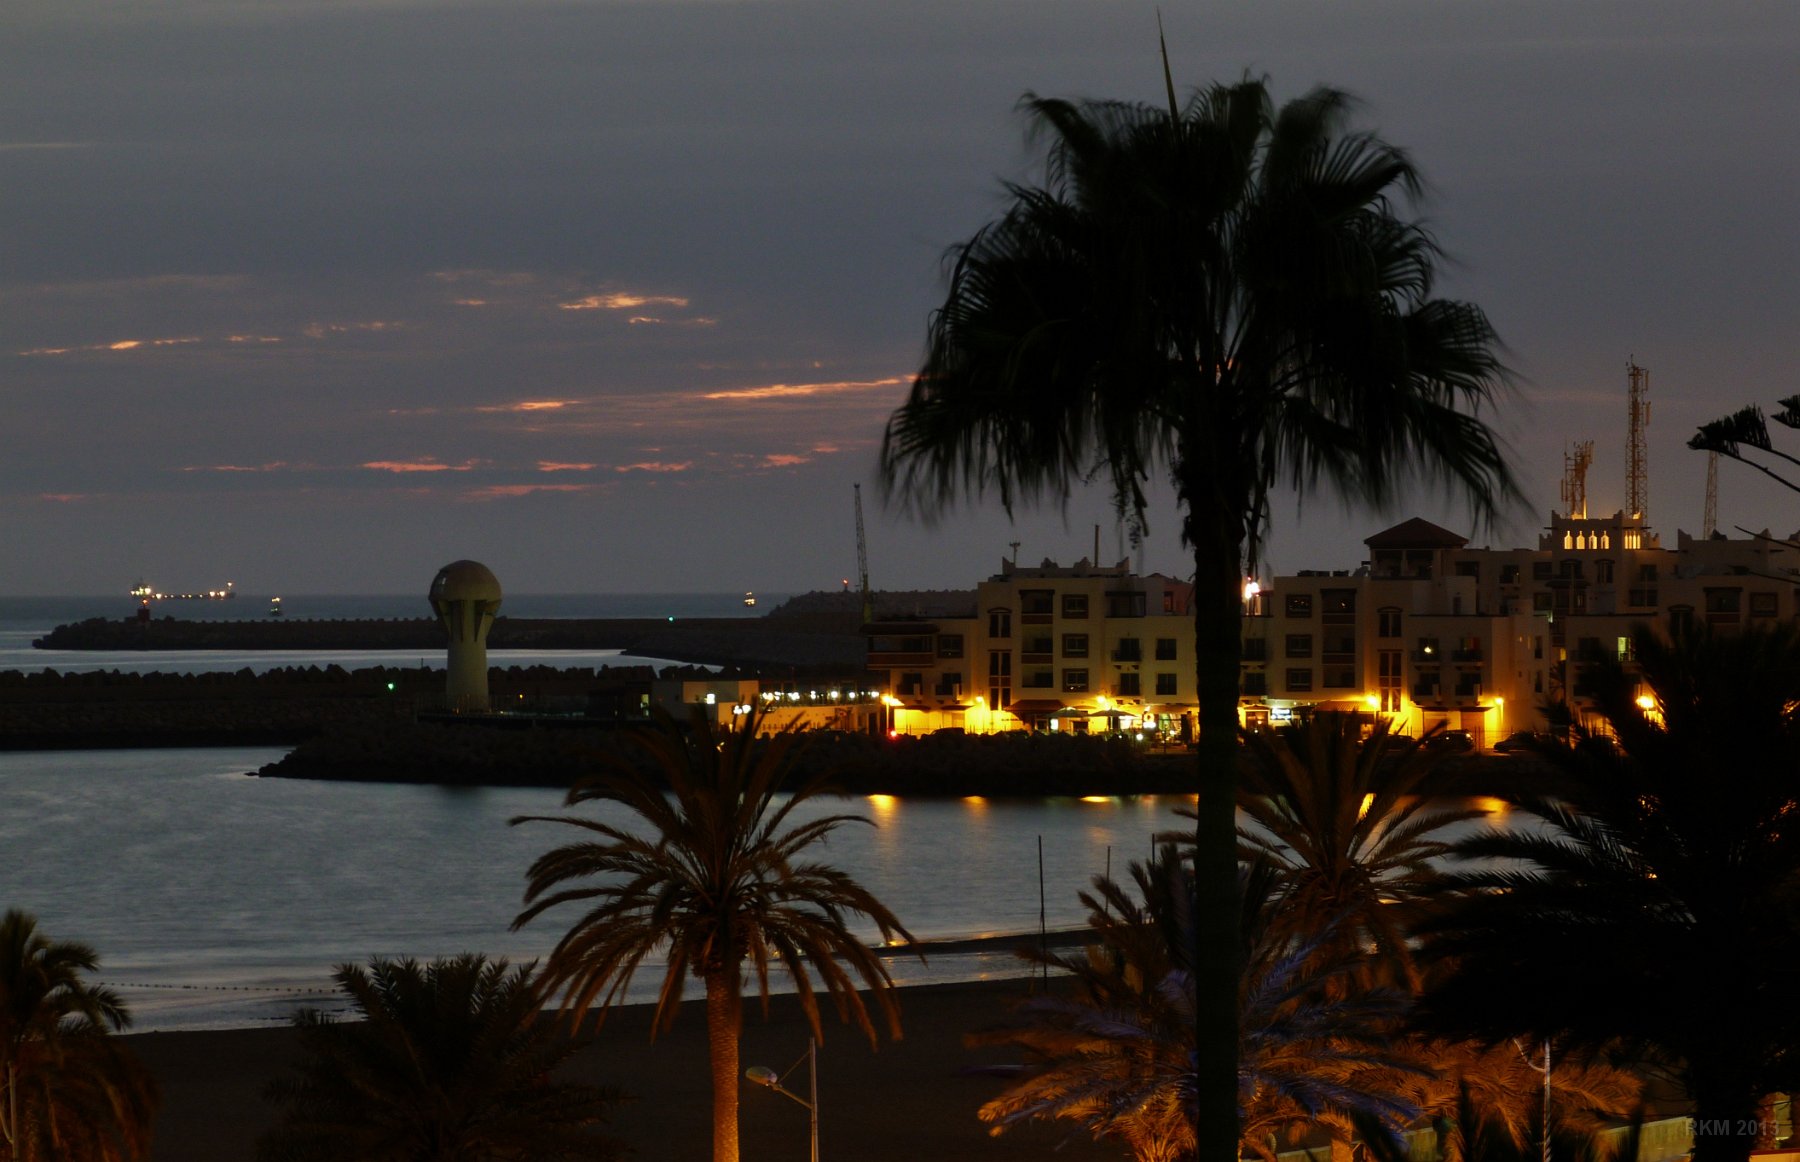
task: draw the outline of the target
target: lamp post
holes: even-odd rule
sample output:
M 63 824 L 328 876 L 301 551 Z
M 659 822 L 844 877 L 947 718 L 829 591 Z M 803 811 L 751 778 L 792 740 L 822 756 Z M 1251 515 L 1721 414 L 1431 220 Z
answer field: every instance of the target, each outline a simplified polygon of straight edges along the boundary
M 784 1073 L 779 1075 L 771 1068 L 764 1066 L 750 1066 L 744 1074 L 749 1081 L 773 1090 L 787 1097 L 809 1110 L 810 1132 L 810 1162 L 819 1162 L 817 1073 L 816 1068 L 816 1039 L 809 1037 L 807 1053 Z M 810 1101 L 782 1086 L 786 1076 L 799 1066 L 803 1060 L 808 1064 Z

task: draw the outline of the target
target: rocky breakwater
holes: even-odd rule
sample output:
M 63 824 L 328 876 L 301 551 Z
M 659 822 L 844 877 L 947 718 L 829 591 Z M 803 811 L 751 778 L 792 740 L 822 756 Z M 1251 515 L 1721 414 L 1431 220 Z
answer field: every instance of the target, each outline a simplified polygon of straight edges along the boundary
M 753 669 L 767 668 L 860 667 L 865 656 L 859 617 L 852 611 L 775 613 L 761 618 L 631 619 L 545 619 L 497 618 L 488 639 L 489 650 L 619 650 L 636 656 Z M 412 650 L 440 652 L 445 646 L 444 631 L 431 619 L 381 619 L 229 621 L 186 620 L 165 617 L 147 620 L 97 618 L 58 627 L 33 643 L 37 648 L 64 650 L 337 650 Z

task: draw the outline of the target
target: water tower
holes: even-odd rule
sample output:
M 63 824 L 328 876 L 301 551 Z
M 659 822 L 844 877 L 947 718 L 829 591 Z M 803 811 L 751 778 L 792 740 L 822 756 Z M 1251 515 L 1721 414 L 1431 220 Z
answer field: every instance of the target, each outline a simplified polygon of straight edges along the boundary
M 448 635 L 447 679 L 446 689 L 448 708 L 456 713 L 485 713 L 489 711 L 488 672 L 485 641 L 502 601 L 502 589 L 496 577 L 485 565 L 471 560 L 459 560 L 440 568 L 430 587 L 429 601 Z

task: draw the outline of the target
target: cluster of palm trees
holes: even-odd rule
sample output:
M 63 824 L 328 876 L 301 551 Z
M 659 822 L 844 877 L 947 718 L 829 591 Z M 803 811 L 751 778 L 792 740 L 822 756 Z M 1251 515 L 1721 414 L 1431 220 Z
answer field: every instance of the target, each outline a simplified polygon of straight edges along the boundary
M 1408 1156 L 1408 1133 L 1427 1133 L 1442 1159 L 1521 1157 L 1536 1152 L 1546 1131 L 1563 1142 L 1584 1142 L 1635 1113 L 1642 1086 L 1598 1045 L 1557 1060 L 1555 1105 L 1542 1107 L 1542 1081 L 1521 1043 L 1499 1028 L 1482 1037 L 1450 1034 L 1425 1021 L 1426 1007 L 1452 969 L 1413 933 L 1449 910 L 1444 868 L 1459 850 L 1444 830 L 1480 820 L 1486 813 L 1451 793 L 1446 750 L 1416 740 L 1397 740 L 1354 715 L 1321 714 L 1309 723 L 1251 737 L 1245 747 L 1238 852 L 1242 927 L 1234 934 L 1200 930 L 1190 836 L 1172 833 L 1156 859 L 1130 869 L 1136 892 L 1100 876 L 1086 895 L 1093 940 L 1080 955 L 1034 955 L 1074 977 L 1072 990 L 1028 1001 L 1004 1024 L 976 1035 L 976 1041 L 1019 1045 L 1036 1068 L 980 1112 L 998 1131 L 1023 1120 L 1053 1118 L 1126 1143 L 1141 1162 L 1177 1162 L 1198 1157 L 1194 1126 L 1193 948 L 1209 939 L 1228 943 L 1245 966 L 1238 992 L 1238 1155 L 1272 1159 L 1281 1148 L 1362 1149 L 1384 1159 Z
M 1505 825 L 1485 825 L 1444 769 L 1448 752 L 1336 714 L 1246 740 L 1238 853 L 1242 927 L 1233 935 L 1198 922 L 1192 854 L 1173 845 L 1132 873 L 1137 892 L 1100 878 L 1087 896 L 1094 941 L 1082 956 L 1045 957 L 1076 978 L 1069 995 L 1035 1000 L 980 1039 L 1021 1045 L 1038 1068 L 981 1112 L 999 1130 L 1024 1119 L 1055 1118 L 1128 1143 L 1139 1160 L 1196 1159 L 1192 949 L 1209 940 L 1230 943 L 1245 966 L 1237 994 L 1239 1153 L 1271 1158 L 1283 1142 L 1406 1156 L 1405 1133 L 1431 1133 L 1443 1159 L 1521 1157 L 1557 1144 L 1557 1156 L 1601 1156 L 1630 1142 L 1617 1128 L 1640 1119 L 1645 1081 L 1659 1081 L 1691 1111 L 1695 1162 L 1738 1162 L 1776 1143 L 1771 1101 L 1800 1082 L 1800 631 L 1789 625 L 1730 633 L 1636 630 L 1630 666 L 1612 660 L 1593 675 L 1604 732 L 1572 724 L 1570 742 L 1543 741 L 1522 773 L 1512 759 Z
M 113 1035 L 129 1026 L 129 1013 L 115 993 L 86 979 L 99 966 L 95 951 L 84 944 L 51 940 L 39 930 L 34 916 L 10 909 L 0 919 L 0 1162 L 131 1162 L 146 1157 L 158 1094 L 152 1078 Z

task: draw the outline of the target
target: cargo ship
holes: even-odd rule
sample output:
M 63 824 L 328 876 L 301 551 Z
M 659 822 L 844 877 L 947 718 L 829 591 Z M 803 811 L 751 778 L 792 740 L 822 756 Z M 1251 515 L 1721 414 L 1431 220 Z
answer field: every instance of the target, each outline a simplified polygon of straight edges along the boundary
M 157 600 L 220 600 L 235 599 L 235 582 L 227 581 L 223 589 L 209 590 L 202 592 L 182 592 L 178 593 L 157 591 L 154 587 L 140 580 L 129 592 L 130 596 L 142 602 Z

